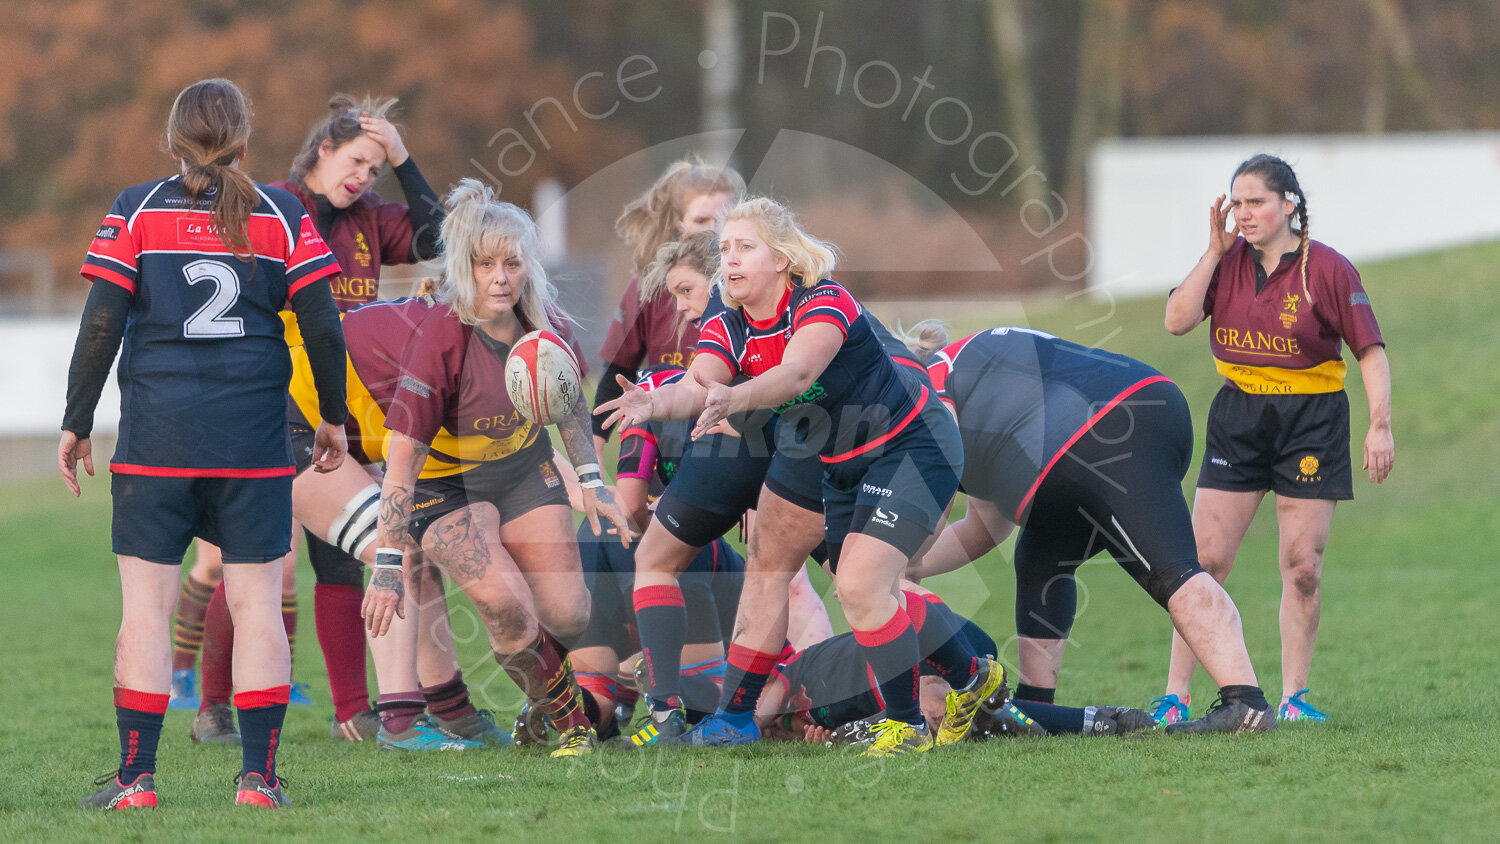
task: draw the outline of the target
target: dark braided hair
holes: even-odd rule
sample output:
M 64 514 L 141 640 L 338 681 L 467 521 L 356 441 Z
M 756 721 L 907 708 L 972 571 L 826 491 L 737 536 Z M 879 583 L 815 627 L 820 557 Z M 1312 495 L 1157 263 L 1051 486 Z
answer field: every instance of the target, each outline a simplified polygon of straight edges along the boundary
M 1300 233 L 1299 250 L 1301 254 L 1300 277 L 1305 299 L 1310 306 L 1313 301 L 1307 280 L 1310 239 L 1306 197 L 1291 166 L 1281 158 L 1267 154 L 1258 154 L 1240 164 L 1234 173 L 1231 182 L 1243 174 L 1250 174 L 1260 177 L 1268 189 L 1287 199 L 1288 193 L 1295 196 L 1296 207 L 1294 213 L 1296 220 L 1294 226 Z

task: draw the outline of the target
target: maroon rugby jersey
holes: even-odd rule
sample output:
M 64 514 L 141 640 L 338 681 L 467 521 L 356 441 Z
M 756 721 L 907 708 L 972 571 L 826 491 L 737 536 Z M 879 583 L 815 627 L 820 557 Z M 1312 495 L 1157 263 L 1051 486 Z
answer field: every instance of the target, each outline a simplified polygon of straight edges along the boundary
M 1256 292 L 1256 252 L 1241 236 L 1219 260 L 1204 297 L 1203 310 L 1210 318 L 1210 344 L 1219 372 L 1245 392 L 1260 394 L 1297 394 L 1334 392 L 1342 389 L 1346 368 L 1341 356 L 1342 342 L 1355 351 L 1384 342 L 1359 275 L 1347 259 L 1323 243 L 1311 240 L 1306 284 L 1314 301 L 1306 303 L 1301 278 L 1300 253 L 1283 257 L 1260 291 Z
M 640 302 L 638 278 L 632 278 L 611 321 L 606 338 L 601 348 L 601 356 L 605 361 L 626 369 L 643 369 L 662 364 L 685 369 L 690 364 L 699 336 L 698 328 L 680 317 L 676 310 L 674 298 L 668 291 L 662 291 L 645 303 Z
M 463 324 L 450 308 L 426 296 L 371 303 L 347 313 L 343 323 L 350 359 L 358 376 L 386 416 L 385 426 L 431 446 L 429 463 L 423 478 L 464 471 L 482 463 L 502 459 L 529 447 L 551 450 L 545 430 L 527 419 L 513 405 L 504 387 L 504 368 L 509 346 L 494 340 L 475 327 Z M 559 314 L 553 330 L 569 342 L 584 367 L 569 324 Z M 433 471 L 434 462 L 448 468 Z M 523 332 L 534 329 L 523 321 Z

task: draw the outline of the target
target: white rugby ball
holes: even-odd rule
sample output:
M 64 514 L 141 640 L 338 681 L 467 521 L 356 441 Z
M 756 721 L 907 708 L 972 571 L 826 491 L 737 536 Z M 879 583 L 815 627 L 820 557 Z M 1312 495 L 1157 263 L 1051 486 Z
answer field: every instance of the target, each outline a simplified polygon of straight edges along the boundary
M 579 364 L 565 340 L 552 331 L 540 330 L 523 335 L 513 346 L 506 360 L 505 377 L 507 394 L 518 411 L 537 424 L 550 425 L 568 417 L 575 412 L 581 397 L 581 376 Z

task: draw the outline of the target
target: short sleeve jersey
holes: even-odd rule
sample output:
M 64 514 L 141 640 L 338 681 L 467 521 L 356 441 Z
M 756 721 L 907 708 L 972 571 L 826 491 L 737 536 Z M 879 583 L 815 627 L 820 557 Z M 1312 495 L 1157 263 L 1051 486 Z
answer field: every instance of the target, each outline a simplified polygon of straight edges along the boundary
M 113 472 L 164 476 L 265 477 L 295 474 L 286 422 L 286 399 L 291 367 L 279 312 L 289 306 L 290 297 L 305 286 L 339 273 L 339 266 L 296 199 L 282 190 L 258 185 L 259 201 L 247 223 L 253 259 L 238 258 L 219 239 L 209 201 L 188 199 L 178 176 L 131 187 L 118 196 L 92 242 L 80 273 L 89 280 L 119 285 L 133 295 L 118 370 L 122 399 L 121 424 Z
M 638 278 L 632 278 L 612 319 L 601 352 L 601 357 L 607 362 L 626 369 L 644 369 L 660 365 L 685 368 L 690 364 L 698 339 L 698 328 L 682 320 L 676 310 L 673 298 L 668 292 L 662 291 L 644 303 L 640 302 Z
M 962 485 L 965 492 L 992 502 L 1011 520 L 1021 524 L 1029 497 L 1054 462 L 1107 411 L 1143 386 L 1168 379 L 1155 369 L 1129 357 L 1069 342 L 1047 333 L 1026 328 L 1000 327 L 968 336 L 938 352 L 927 368 L 939 397 L 956 411 L 965 457 Z
M 796 330 L 815 323 L 831 323 L 844 335 L 844 341 L 830 363 L 805 392 L 777 409 L 783 426 L 791 422 L 806 427 L 805 442 L 818 444 L 821 459 L 828 463 L 846 461 L 882 445 L 910 425 L 927 402 L 930 394 L 926 387 L 902 378 L 859 303 L 844 288 L 829 279 L 809 288 L 793 285 L 783 295 L 774 317 L 759 321 L 750 319 L 742 308 L 726 309 L 705 318 L 699 338 L 698 353 L 715 355 L 736 375 L 757 376 L 781 363 L 788 342 Z
M 347 208 L 335 214 L 333 224 L 325 239 L 340 265 L 341 273 L 329 279 L 335 302 L 341 312 L 377 300 L 382 265 L 409 263 L 413 233 L 410 211 L 407 205 L 383 201 L 375 192 L 367 192 Z M 309 215 L 316 214 L 317 202 L 314 195 L 301 185 L 290 179 L 271 184 L 295 196 Z M 287 340 L 290 345 L 300 345 L 301 340 L 295 317 L 290 311 L 282 314 L 287 326 Z
M 357 375 L 385 415 L 385 426 L 431 446 L 423 478 L 451 474 L 512 456 L 528 448 L 551 449 L 544 428 L 531 422 L 515 408 L 504 387 L 504 369 L 509 346 L 462 322 L 450 308 L 426 296 L 372 303 L 349 312 L 343 322 L 351 362 Z M 561 318 L 554 320 L 560 334 L 578 353 L 569 325 Z M 523 323 L 523 332 L 534 328 Z
M 1284 256 L 1257 291 L 1258 253 L 1242 237 L 1222 256 L 1212 275 L 1202 307 L 1210 319 L 1210 343 L 1218 371 L 1231 383 L 1248 393 L 1265 394 L 1325 393 L 1342 390 L 1347 367 L 1340 354 L 1343 342 L 1356 351 L 1384 342 L 1358 272 L 1346 258 L 1319 241 L 1310 241 L 1306 283 L 1313 302 L 1304 301 L 1300 252 Z

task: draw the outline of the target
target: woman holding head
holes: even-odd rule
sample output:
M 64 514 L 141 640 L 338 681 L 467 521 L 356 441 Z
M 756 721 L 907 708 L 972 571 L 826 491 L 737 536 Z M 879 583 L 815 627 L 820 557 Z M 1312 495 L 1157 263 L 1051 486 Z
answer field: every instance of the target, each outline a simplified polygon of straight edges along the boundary
M 1358 361 L 1368 399 L 1370 424 L 1363 446 L 1363 468 L 1373 483 L 1382 483 L 1394 466 L 1389 367 L 1382 336 L 1358 273 L 1345 257 L 1309 235 L 1308 201 L 1292 168 L 1280 158 L 1263 154 L 1248 159 L 1235 170 L 1229 196 L 1220 195 L 1209 209 L 1209 246 L 1196 265 L 1167 301 L 1165 324 L 1170 333 L 1182 336 L 1209 318 L 1211 351 L 1225 382 L 1210 407 L 1203 460 L 1193 510 L 1193 524 L 1201 562 L 1221 583 L 1228 575 L 1249 525 L 1267 491 L 1275 492 L 1281 576 L 1282 701 L 1277 714 L 1283 720 L 1326 720 L 1327 716 L 1305 700 L 1320 613 L 1322 563 L 1336 501 L 1353 499 L 1349 412 L 1341 348 L 1346 342 Z M 1189 687 L 1197 660 L 1181 638 L 1175 635 L 1166 693 L 1154 703 L 1159 721 L 1186 717 Z
M 250 107 L 240 90 L 229 80 L 211 79 L 187 87 L 175 100 L 167 126 L 167 149 L 181 164 L 181 174 L 129 188 L 118 197 L 94 239 L 82 271 L 93 282 L 72 363 L 58 466 L 70 490 L 77 496 L 77 461 L 92 475 L 90 431 L 95 406 L 115 353 L 124 344 L 119 370 L 123 413 L 113 472 L 114 549 L 119 558 L 124 608 L 114 667 L 116 716 L 121 746 L 121 765 L 82 806 L 112 809 L 156 805 L 155 756 L 171 679 L 170 621 L 184 552 L 196 534 L 222 548 L 229 608 L 244 635 L 233 678 L 244 738 L 236 802 L 274 808 L 288 803 L 274 768 L 290 686 L 290 657 L 280 612 L 281 566 L 291 535 L 291 484 L 295 470 L 284 410 L 291 369 L 279 313 L 289 303 L 300 319 L 325 423 L 318 427 L 314 460 L 319 471 L 335 469 L 344 457 L 344 346 L 327 281 L 339 268 L 297 199 L 283 191 L 255 184 L 238 169 L 250 134 Z
M 744 196 L 745 182 L 735 170 L 707 165 L 694 156 L 670 165 L 648 190 L 628 205 L 616 222 L 616 233 L 631 247 L 632 275 L 600 351 L 607 368 L 600 378 L 594 402 L 596 407 L 621 395 L 616 378 L 636 379 L 638 370 L 664 364 L 685 368 L 692 358 L 697 339 L 697 326 L 684 322 L 671 297 L 659 287 L 642 283 L 660 248 L 695 232 L 716 230 L 721 217 Z M 599 417 L 593 422 L 597 448 L 602 449 L 609 432 Z
M 382 266 L 426 261 L 437 257 L 443 208 L 407 150 L 399 128 L 391 120 L 396 98 L 356 99 L 343 93 L 332 96 L 323 117 L 312 127 L 292 163 L 290 177 L 272 185 L 296 195 L 340 264 L 341 273 L 330 281 L 340 312 L 377 299 Z M 361 609 L 364 567 L 355 557 L 307 532 L 308 553 L 316 576 L 314 613 L 317 633 L 327 669 L 335 713 L 333 737 L 364 741 L 375 738 L 381 721 L 370 710 Z M 228 652 L 233 634 L 222 614 L 222 595 L 206 600 L 219 576 L 214 549 L 200 546 L 198 560 L 183 587 L 176 640 L 180 643 L 174 661 L 174 697 L 191 698 L 194 623 L 205 626 L 204 695 L 193 733 L 194 739 L 215 740 L 233 735 L 226 706 L 214 707 L 228 696 Z M 284 605 L 289 635 L 295 630 L 295 552 L 287 557 Z M 385 202 L 372 188 L 387 168 L 397 177 L 405 203 Z M 301 343 L 295 314 L 284 314 L 294 362 L 301 362 Z M 374 644 L 377 669 L 385 660 L 380 642 Z M 310 432 L 303 420 L 294 420 L 294 426 Z M 358 438 L 358 430 L 349 429 L 348 436 Z
M 779 410 L 778 430 L 802 433 L 798 446 L 817 454 L 823 465 L 822 493 L 829 564 L 835 573 L 840 601 L 888 709 L 868 753 L 875 756 L 926 751 L 934 742 L 916 699 L 918 643 L 898 586 L 907 563 L 937 527 L 957 485 L 962 466 L 956 426 L 945 414 L 922 414 L 936 398 L 928 388 L 901 376 L 855 298 L 828 277 L 836 261 L 832 247 L 805 233 L 790 210 L 768 198 L 752 198 L 731 210 L 720 236 L 723 298 L 727 308 L 704 323 L 688 379 L 647 392 L 625 382 L 623 397 L 598 408 L 608 423 L 698 417 L 693 437 L 702 437 L 728 416 L 765 408 Z M 939 733 L 940 744 L 963 738 L 978 704 L 1003 682 L 999 664 L 964 654 L 965 665 L 949 667 L 963 678 L 964 712 L 951 736 Z M 735 646 L 765 638 L 762 629 L 784 618 L 784 594 L 779 608 L 750 606 L 745 595 L 738 620 Z M 757 651 L 747 660 L 758 692 L 775 663 L 776 653 Z M 751 711 L 729 726 L 750 741 L 756 734 Z M 699 724 L 697 734 L 716 733 L 727 716 L 723 712 Z M 756 572 L 752 553 L 747 583 Z
M 590 603 L 573 534 L 572 513 L 545 429 L 519 414 L 503 388 L 505 360 L 512 345 L 531 330 L 548 329 L 569 338 L 568 317 L 555 305 L 555 293 L 539 262 L 537 226 L 520 207 L 496 201 L 490 188 L 466 178 L 446 198 L 443 277 L 434 295 L 373 304 L 352 312 L 344 321 L 353 367 L 370 398 L 355 397 L 356 414 L 373 402 L 387 429 L 376 564 L 362 610 L 373 635 L 385 634 L 393 616 L 404 615 L 405 578 L 416 574 L 406 552 L 414 548 L 466 593 L 483 619 L 496 659 L 532 702 L 542 707 L 562 735 L 557 757 L 590 753 L 597 741 L 582 708 L 574 675 L 556 641 L 581 633 L 588 620 Z M 600 515 L 611 520 L 627 544 L 632 532 L 601 481 L 586 406 L 581 401 L 573 417 L 558 422 L 563 448 L 580 475 L 585 513 L 598 534 Z

